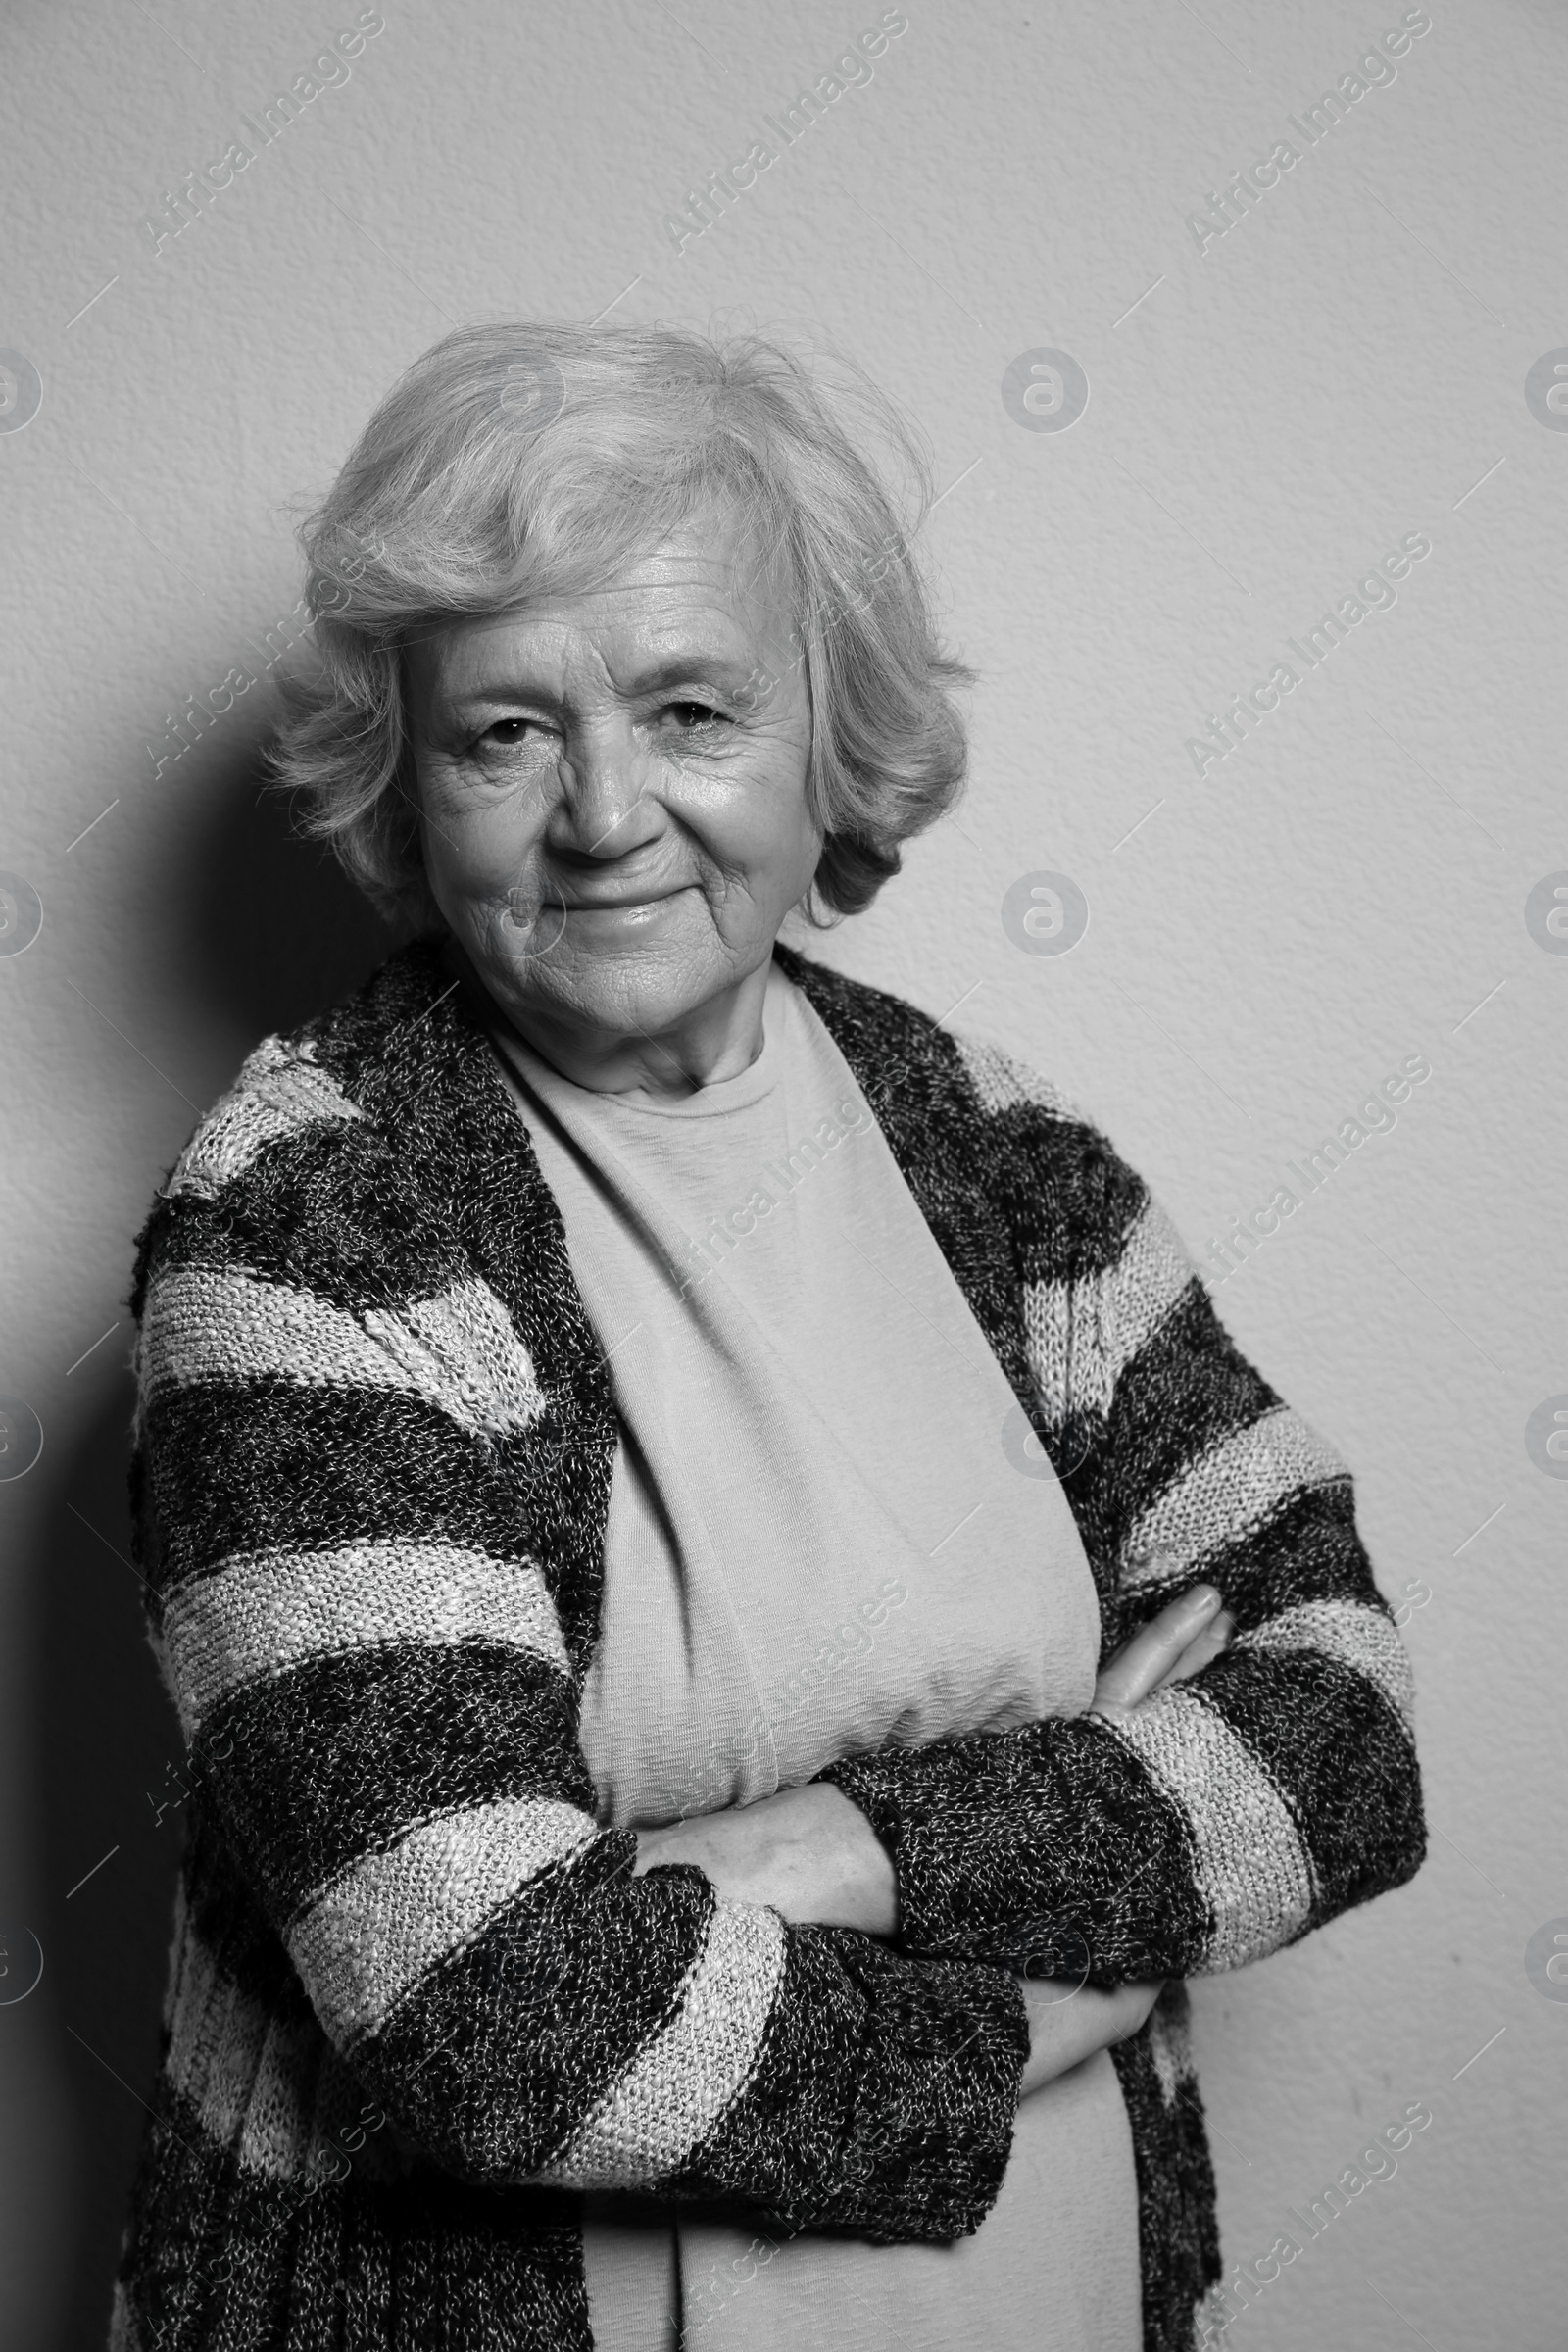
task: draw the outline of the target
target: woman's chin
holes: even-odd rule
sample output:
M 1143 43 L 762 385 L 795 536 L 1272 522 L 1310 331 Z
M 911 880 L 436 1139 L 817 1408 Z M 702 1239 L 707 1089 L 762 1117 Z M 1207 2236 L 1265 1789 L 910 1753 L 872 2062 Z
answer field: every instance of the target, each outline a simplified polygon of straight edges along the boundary
M 503 971 L 490 983 L 493 992 L 505 1004 L 568 1014 L 574 1023 L 614 1036 L 658 1035 L 677 1026 L 736 981 L 735 959 L 717 935 L 701 893 L 689 892 L 643 906 L 541 911 L 541 920 L 526 933 L 515 931 L 502 943 Z

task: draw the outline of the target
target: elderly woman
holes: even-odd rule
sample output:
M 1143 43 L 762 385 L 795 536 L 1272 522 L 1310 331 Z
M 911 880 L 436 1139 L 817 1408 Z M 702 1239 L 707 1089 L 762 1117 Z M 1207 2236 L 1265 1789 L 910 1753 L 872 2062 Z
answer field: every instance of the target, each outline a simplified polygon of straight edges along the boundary
M 1170 1225 L 1103 1138 L 1027 1067 L 780 944 L 784 918 L 864 908 L 962 778 L 955 688 L 884 473 L 795 360 L 760 339 L 724 348 L 671 329 L 493 327 L 448 336 L 388 396 L 307 533 L 319 667 L 279 754 L 353 874 L 416 933 L 350 1003 L 257 1050 L 176 1163 L 141 1244 L 137 1520 L 157 1654 L 188 1738 L 193 1787 L 159 2086 L 116 2292 L 117 2347 L 647 2347 L 1185 2348 L 1219 2269 L 1211 2173 L 1186 2045 L 1184 1976 L 1245 1965 L 1412 1874 L 1424 1850 L 1404 1655 L 1355 1532 L 1348 1472 L 1231 1346 Z

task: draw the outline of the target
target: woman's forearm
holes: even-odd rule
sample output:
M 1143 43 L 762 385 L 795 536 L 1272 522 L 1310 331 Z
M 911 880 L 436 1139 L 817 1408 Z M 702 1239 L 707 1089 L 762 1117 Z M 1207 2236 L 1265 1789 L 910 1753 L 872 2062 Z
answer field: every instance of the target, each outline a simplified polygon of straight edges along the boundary
M 673 1862 L 698 1865 L 725 1897 L 768 1904 L 793 1923 L 849 1928 L 886 1938 L 897 1932 L 897 1892 L 891 1861 L 862 1813 L 829 1784 L 811 1784 L 743 1807 L 687 1819 L 663 1829 L 639 1834 L 634 1875 Z M 1030 2032 L 1029 2053 L 1019 2084 L 1019 2097 L 1040 2089 L 1083 2061 L 1140 2030 L 1159 1991 L 1158 1982 L 1100 1989 L 1063 1981 L 1025 1981 L 1021 1986 Z
M 889 1939 L 898 1930 L 897 1883 L 891 1858 L 860 1808 L 830 1784 L 814 1782 L 742 1807 L 685 1819 L 666 1828 L 639 1833 L 635 1876 L 663 1864 L 696 1864 L 725 1897 L 769 1905 L 790 1922 L 853 1929 Z

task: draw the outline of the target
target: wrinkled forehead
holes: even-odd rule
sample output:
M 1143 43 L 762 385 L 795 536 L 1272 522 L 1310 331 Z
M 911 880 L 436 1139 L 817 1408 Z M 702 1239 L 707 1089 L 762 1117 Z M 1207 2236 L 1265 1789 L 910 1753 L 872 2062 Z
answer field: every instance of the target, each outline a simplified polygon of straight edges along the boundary
M 575 645 L 600 649 L 612 667 L 619 667 L 632 652 L 662 652 L 745 666 L 788 652 L 797 634 L 797 597 L 793 566 L 776 534 L 769 535 L 738 508 L 709 506 L 657 540 L 628 546 L 588 572 L 578 564 L 537 565 L 487 612 L 433 616 L 407 640 L 414 669 L 424 681 L 448 681 L 506 645 Z
M 700 688 L 743 703 L 785 676 L 792 681 L 789 708 L 797 701 L 790 604 L 781 597 L 777 568 L 759 551 L 691 537 L 630 556 L 611 579 L 587 588 L 544 594 L 501 611 L 448 616 L 414 634 L 406 643 L 404 683 L 413 723 L 498 697 L 536 696 L 588 710 L 604 702 Z

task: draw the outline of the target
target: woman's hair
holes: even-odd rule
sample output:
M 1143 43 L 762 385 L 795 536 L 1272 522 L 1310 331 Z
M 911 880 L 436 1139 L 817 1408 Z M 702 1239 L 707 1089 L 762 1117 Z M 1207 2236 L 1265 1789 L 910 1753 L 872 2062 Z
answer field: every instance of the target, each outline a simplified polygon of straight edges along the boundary
M 918 442 L 883 393 L 848 365 L 830 402 L 799 358 L 755 333 L 719 341 L 671 326 L 551 326 L 521 320 L 459 328 L 421 355 L 380 405 L 302 536 L 318 662 L 290 681 L 272 765 L 303 800 L 306 830 L 324 839 L 383 913 L 426 927 L 438 919 L 421 868 L 416 787 L 405 718 L 403 654 L 412 639 L 462 616 L 525 608 L 532 599 L 585 591 L 698 517 L 738 513 L 767 556 L 782 555 L 795 597 L 795 659 L 804 663 L 812 718 L 808 804 L 825 838 L 808 906 L 814 921 L 861 910 L 901 863 L 901 845 L 948 809 L 964 779 L 966 739 L 950 695 L 974 673 L 942 651 L 910 545 L 931 506 L 930 474 Z M 861 447 L 842 421 L 851 413 L 865 430 Z

